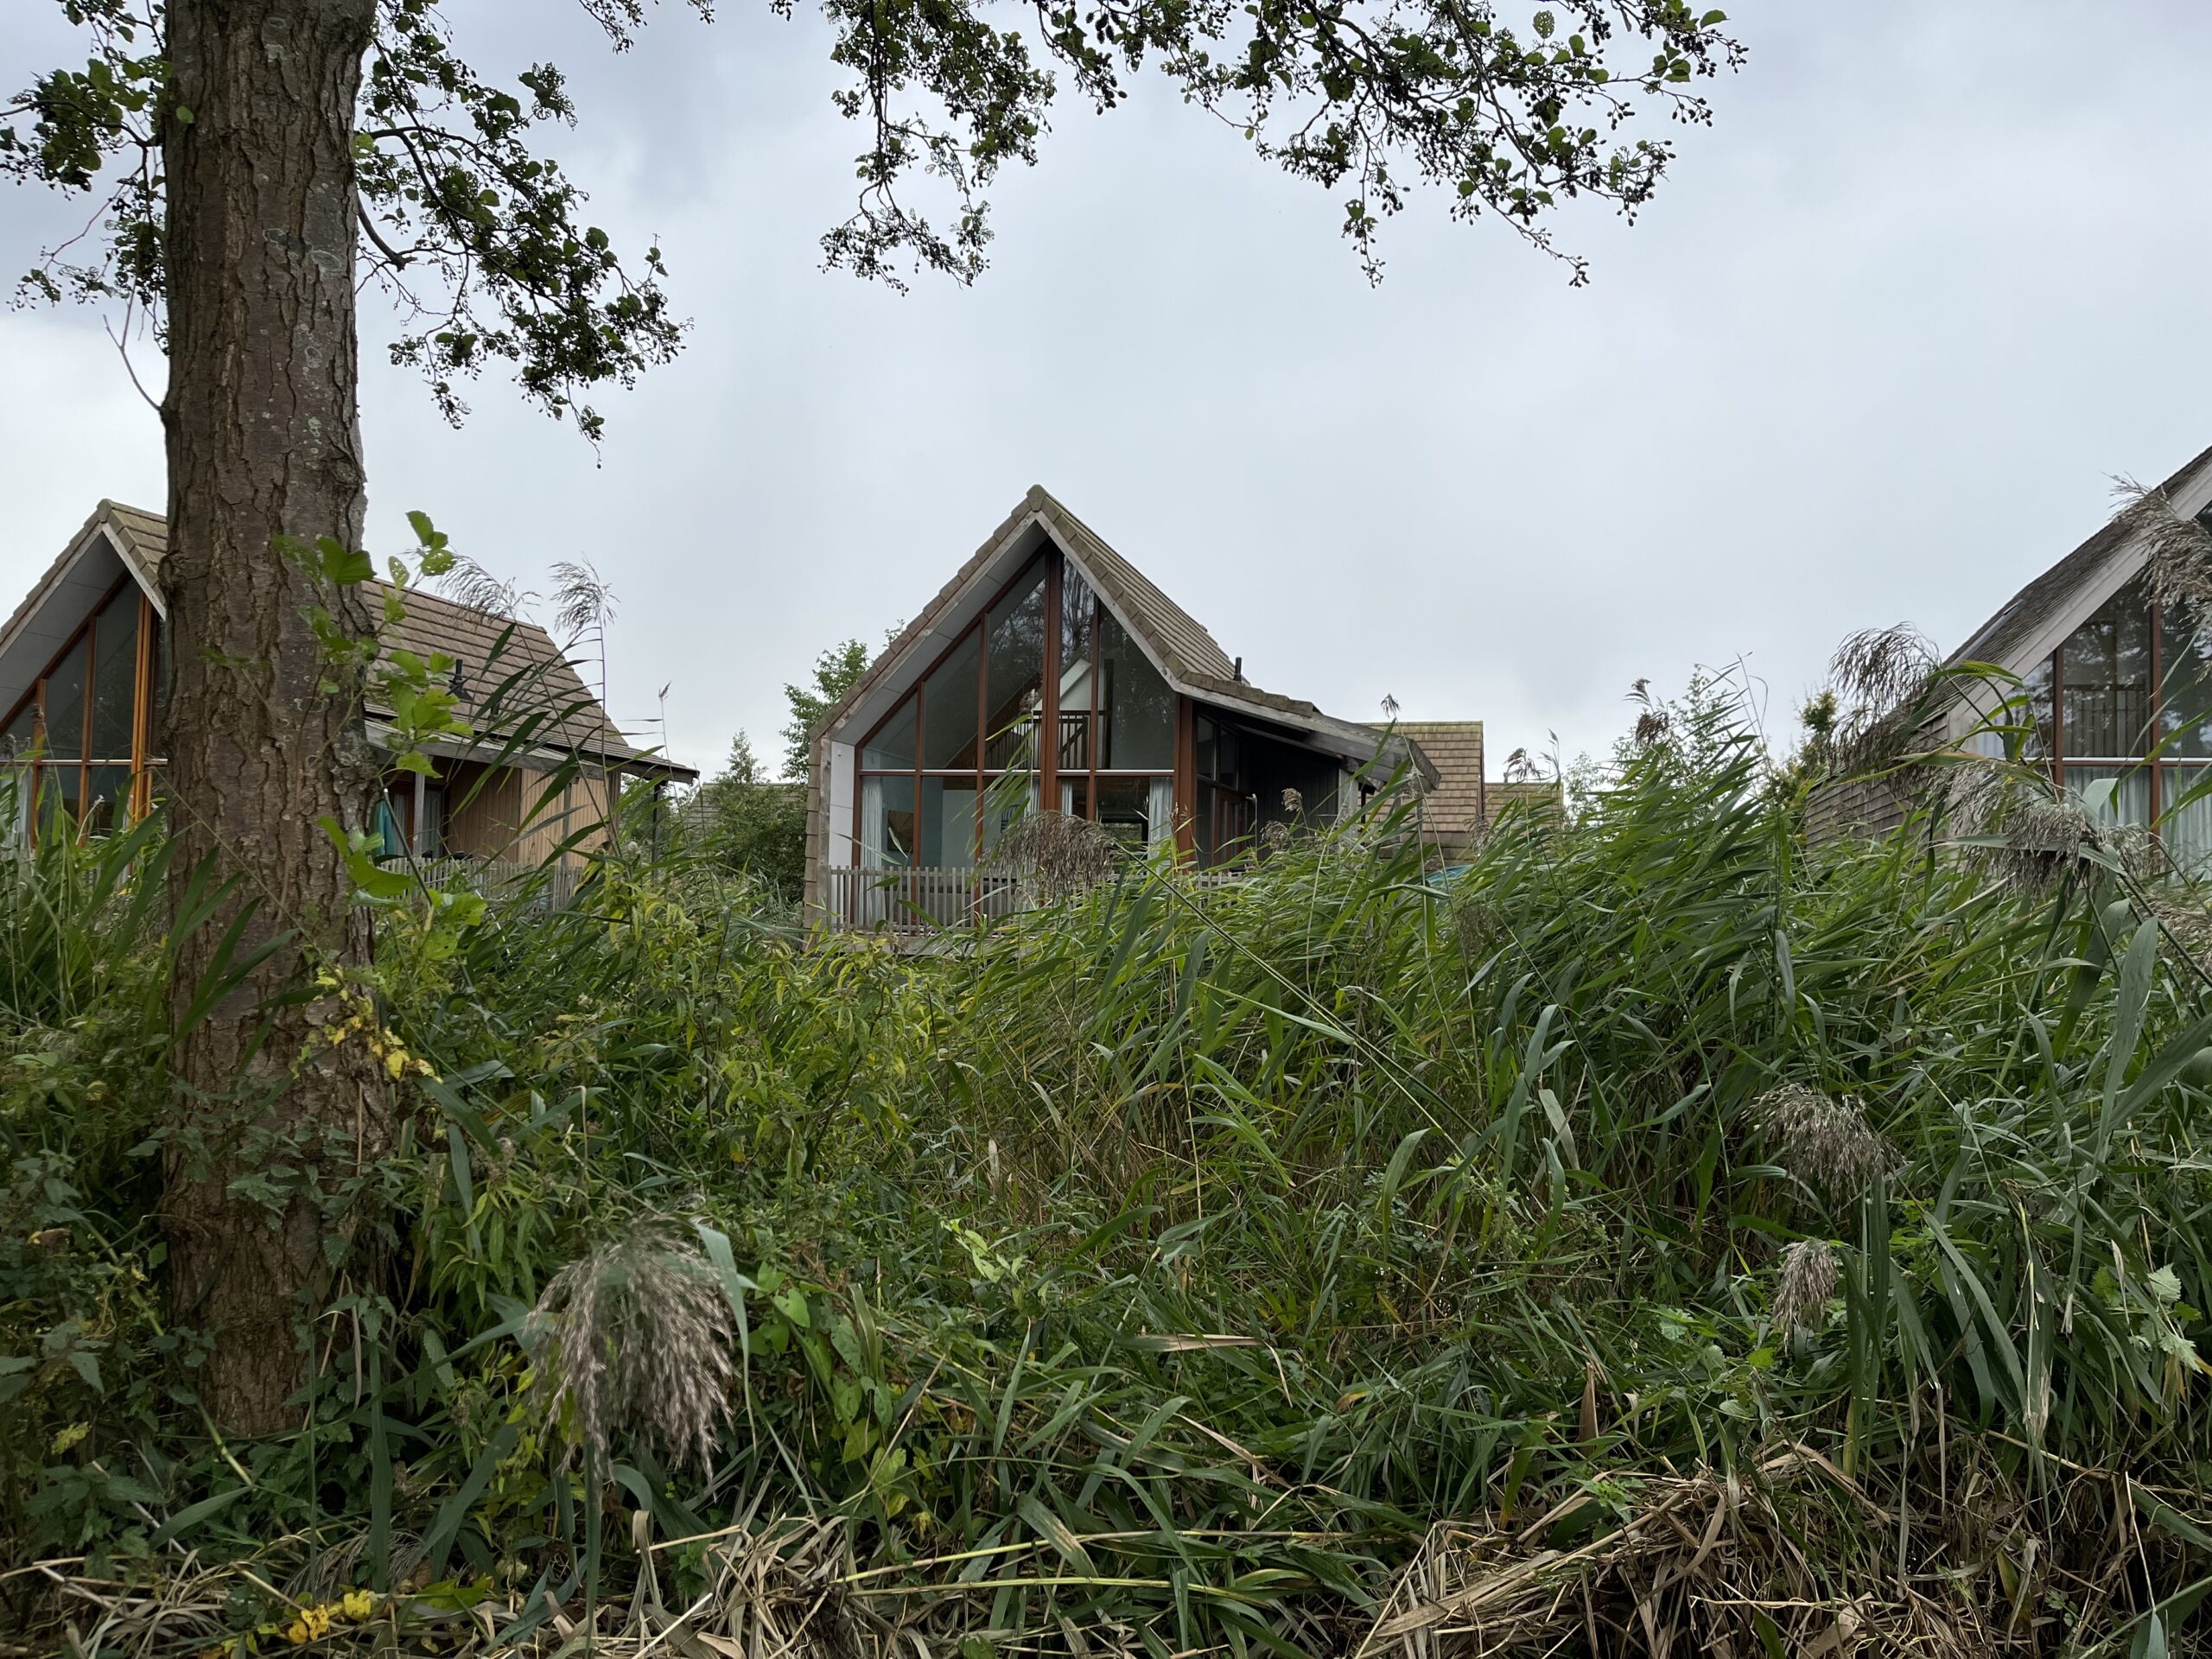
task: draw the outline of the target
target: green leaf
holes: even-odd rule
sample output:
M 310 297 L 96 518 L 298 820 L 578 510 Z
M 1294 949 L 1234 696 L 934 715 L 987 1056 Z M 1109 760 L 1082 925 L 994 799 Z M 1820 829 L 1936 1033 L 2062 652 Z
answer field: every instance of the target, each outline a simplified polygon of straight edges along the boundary
M 251 1489 L 244 1486 L 238 1486 L 194 1503 L 165 1521 L 152 1535 L 150 1543 L 159 1546 L 227 1509 Z
M 1017 1511 L 1039 1537 L 1051 1543 L 1065 1561 L 1083 1573 L 1096 1575 L 1096 1569 L 1091 1557 L 1065 1523 L 1033 1496 L 1024 1496 L 1017 1502 Z

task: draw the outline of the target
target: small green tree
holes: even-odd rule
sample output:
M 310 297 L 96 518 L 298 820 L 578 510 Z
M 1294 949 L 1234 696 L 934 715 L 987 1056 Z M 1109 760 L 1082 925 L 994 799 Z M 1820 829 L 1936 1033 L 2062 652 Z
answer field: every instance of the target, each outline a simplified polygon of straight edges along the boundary
M 805 791 L 802 785 L 764 779 L 747 733 L 738 733 L 722 772 L 701 785 L 683 817 L 691 845 L 720 868 L 759 879 L 783 900 L 795 903 L 803 891 L 804 874 Z
M 856 683 L 870 664 L 871 652 L 863 642 L 855 638 L 821 653 L 815 661 L 811 685 L 785 684 L 785 690 L 791 717 L 781 734 L 786 745 L 783 774 L 788 779 L 804 781 L 810 766 L 810 748 L 812 734 L 830 709 Z

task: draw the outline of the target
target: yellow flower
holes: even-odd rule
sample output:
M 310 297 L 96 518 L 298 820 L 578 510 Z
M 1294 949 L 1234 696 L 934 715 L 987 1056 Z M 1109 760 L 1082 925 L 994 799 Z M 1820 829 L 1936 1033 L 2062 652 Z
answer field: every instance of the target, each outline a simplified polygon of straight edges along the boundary
M 286 1639 L 293 1646 L 302 1646 L 327 1636 L 333 1628 L 332 1606 L 316 1605 L 302 1609 L 299 1617 L 283 1632 Z
M 370 1618 L 374 1611 L 375 1597 L 373 1592 L 366 1589 L 354 1589 L 346 1592 L 340 1604 L 342 1614 L 348 1620 L 358 1623 Z

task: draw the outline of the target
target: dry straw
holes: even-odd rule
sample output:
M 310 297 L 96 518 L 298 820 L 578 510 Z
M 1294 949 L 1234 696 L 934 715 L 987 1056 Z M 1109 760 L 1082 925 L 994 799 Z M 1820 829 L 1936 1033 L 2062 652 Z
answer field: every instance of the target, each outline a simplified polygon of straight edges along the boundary
M 1120 848 L 1109 834 L 1098 824 L 1058 811 L 1038 811 L 1026 815 L 1007 830 L 988 855 L 988 862 L 995 868 L 1018 875 L 1033 885 L 1039 899 L 1049 903 L 1077 895 L 1111 879 L 1120 862 Z

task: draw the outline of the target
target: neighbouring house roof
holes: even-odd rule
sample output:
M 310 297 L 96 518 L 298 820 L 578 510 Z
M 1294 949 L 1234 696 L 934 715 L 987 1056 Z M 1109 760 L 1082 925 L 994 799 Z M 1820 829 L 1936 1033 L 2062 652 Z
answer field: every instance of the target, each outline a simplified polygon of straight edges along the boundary
M 1040 528 L 1082 571 L 1106 605 L 1176 689 L 1203 702 L 1239 709 L 1300 734 L 1349 757 L 1369 760 L 1384 745 L 1383 734 L 1368 724 L 1329 716 L 1309 702 L 1263 690 L 1238 677 L 1238 666 L 1210 632 L 1040 486 L 1033 486 L 1022 500 L 819 721 L 817 734 L 835 731 L 874 702 L 874 694 L 918 657 L 924 662 L 974 619 L 962 606 L 996 575 L 1010 575 L 1036 547 L 1024 537 L 1033 526 Z M 1429 785 L 1436 782 L 1433 769 L 1417 747 L 1408 745 L 1404 753 Z
M 697 773 L 639 748 L 614 726 L 565 652 L 535 623 L 498 617 L 415 588 L 405 595 L 406 615 L 390 634 L 389 644 L 427 658 L 435 652 L 454 659 L 462 691 L 461 717 L 480 719 L 486 702 L 505 681 L 510 683 L 494 714 L 493 729 L 513 729 L 533 714 L 543 716 L 530 737 L 529 750 L 536 759 L 576 752 L 648 775 L 689 781 Z M 41 612 L 99 543 L 95 532 L 106 531 L 106 542 L 161 610 L 158 570 L 168 545 L 162 516 L 105 499 L 0 631 L 0 656 L 32 627 Z M 498 758 L 499 740 L 489 734 L 473 745 L 441 740 L 426 747 L 449 758 Z M 365 710 L 372 739 L 384 735 L 392 711 L 371 699 Z M 372 601 L 379 605 L 388 584 L 372 580 Z M 73 617 L 55 643 L 76 626 Z
M 1517 805 L 1532 804 L 1537 806 L 1563 811 L 1565 798 L 1562 782 L 1556 779 L 1540 781 L 1491 781 L 1485 785 L 1486 823 L 1495 823 L 1507 810 Z
M 1484 736 L 1481 721 L 1400 721 L 1391 729 L 1412 741 L 1433 764 L 1438 778 L 1422 798 L 1421 813 L 1424 830 L 1445 840 L 1463 840 L 1479 832 L 1486 825 Z
M 2141 561 L 2143 551 L 2116 518 L 2094 532 L 2069 553 L 2034 578 L 1970 635 L 1947 660 L 1946 666 L 1982 662 L 2019 673 L 2050 648 L 2041 643 L 2054 626 L 2082 621 Z M 2158 486 L 2169 497 L 2183 490 L 2212 459 L 2212 448 L 2206 448 Z

